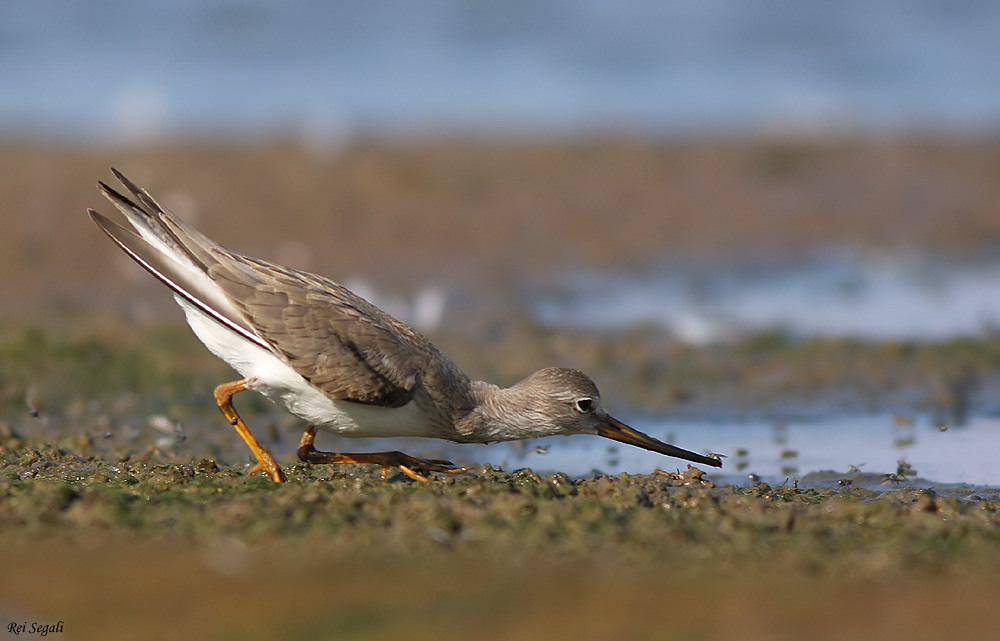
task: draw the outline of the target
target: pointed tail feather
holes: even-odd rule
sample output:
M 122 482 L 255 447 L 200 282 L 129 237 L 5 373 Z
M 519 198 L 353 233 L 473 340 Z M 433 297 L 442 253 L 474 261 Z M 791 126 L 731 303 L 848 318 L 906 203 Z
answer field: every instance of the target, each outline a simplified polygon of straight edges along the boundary
M 142 204 L 134 202 L 103 183 L 99 183 L 100 190 L 126 218 L 134 231 L 119 224 L 92 209 L 88 210 L 90 217 L 120 248 L 141 266 L 181 297 L 221 324 L 267 350 L 273 350 L 270 345 L 249 328 L 242 315 L 225 293 L 209 276 L 207 260 L 216 262 L 209 250 L 211 246 L 217 247 L 214 242 L 195 232 L 201 238 L 194 238 L 179 225 L 168 226 L 168 222 L 175 219 L 142 190 L 136 187 L 116 171 L 117 175 Z
M 171 239 L 188 254 L 193 261 L 204 264 L 205 268 L 218 260 L 213 253 L 222 249 L 218 244 L 170 212 L 164 207 L 144 189 L 138 186 L 113 166 L 111 170 L 133 196 L 143 205 L 140 209 L 135 203 L 130 203 L 134 207 L 141 210 L 148 219 L 155 221 L 156 225 L 163 234 Z

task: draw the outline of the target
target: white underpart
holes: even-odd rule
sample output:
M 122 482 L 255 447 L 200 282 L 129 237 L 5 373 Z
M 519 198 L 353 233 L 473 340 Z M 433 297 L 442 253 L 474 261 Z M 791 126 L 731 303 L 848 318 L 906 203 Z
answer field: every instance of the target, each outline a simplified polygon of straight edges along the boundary
M 431 431 L 425 415 L 413 401 L 399 408 L 386 408 L 332 399 L 312 385 L 279 356 L 251 342 L 224 326 L 182 297 L 175 295 L 175 299 L 182 308 L 193 331 L 212 353 L 229 364 L 248 381 L 250 388 L 262 394 L 312 425 L 341 436 L 360 437 L 428 436 Z

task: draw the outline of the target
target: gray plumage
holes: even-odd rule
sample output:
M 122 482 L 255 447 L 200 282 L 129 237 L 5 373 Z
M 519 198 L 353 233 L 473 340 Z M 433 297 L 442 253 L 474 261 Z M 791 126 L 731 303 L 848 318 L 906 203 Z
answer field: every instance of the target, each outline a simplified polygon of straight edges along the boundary
M 597 385 L 581 371 L 559 368 L 544 368 L 509 388 L 472 380 L 423 335 L 330 279 L 229 251 L 188 225 L 116 170 L 112 170 L 131 195 L 130 199 L 102 182 L 98 187 L 130 223 L 131 230 L 90 209 L 90 216 L 126 253 L 172 289 L 197 334 L 209 348 L 245 376 L 250 389 L 257 389 L 304 419 L 339 434 L 373 436 L 422 435 L 464 442 L 488 442 L 559 434 L 590 433 L 710 465 L 722 465 L 716 457 L 706 457 L 662 443 L 615 420 L 602 409 Z M 378 408 L 386 412 L 368 412 L 361 407 Z

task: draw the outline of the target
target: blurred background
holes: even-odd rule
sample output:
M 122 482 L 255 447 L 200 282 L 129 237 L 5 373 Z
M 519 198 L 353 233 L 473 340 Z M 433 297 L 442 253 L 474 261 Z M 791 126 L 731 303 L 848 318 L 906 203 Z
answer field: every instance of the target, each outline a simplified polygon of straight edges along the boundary
M 1000 8 L 989 2 L 823 2 L 711 0 L 703 3 L 627 1 L 469 3 L 455 0 L 424 0 L 414 3 L 299 0 L 283 4 L 213 0 L 165 2 L 21 2 L 4 2 L 0 53 L 5 91 L 0 99 L 0 126 L 6 137 L 56 140 L 145 142 L 175 137 L 256 138 L 279 135 L 297 136 L 310 146 L 337 145 L 363 134 L 385 137 L 432 132 L 531 137 L 614 131 L 655 138 L 699 135 L 781 133 L 885 134 L 915 131 L 975 135 L 997 131 Z
M 113 163 L 230 246 L 349 280 L 374 296 L 381 287 L 421 299 L 415 312 L 397 304 L 395 311 L 432 330 L 463 285 L 481 300 L 483 283 L 503 283 L 505 301 L 545 324 L 608 328 L 653 324 L 688 342 L 705 343 L 773 327 L 802 333 L 913 338 L 976 334 L 1000 320 L 995 249 L 1000 233 L 997 134 L 1000 129 L 1000 7 L 990 2 L 677 2 L 340 2 L 14 2 L 0 6 L 0 133 L 5 227 L 0 254 L 7 277 L 0 309 L 7 313 L 145 306 L 151 298 L 108 283 L 154 287 L 105 247 L 80 210 L 101 204 L 91 186 Z

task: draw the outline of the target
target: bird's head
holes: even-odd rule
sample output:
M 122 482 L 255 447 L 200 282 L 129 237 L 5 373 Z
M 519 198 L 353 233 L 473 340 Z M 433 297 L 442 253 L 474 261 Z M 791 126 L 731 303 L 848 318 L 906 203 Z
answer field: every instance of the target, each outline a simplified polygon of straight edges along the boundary
M 721 468 L 721 460 L 716 457 L 704 456 L 663 442 L 632 428 L 611 416 L 601 405 L 601 395 L 595 383 L 585 374 L 577 370 L 562 368 L 545 368 L 534 373 L 512 386 L 508 391 L 519 398 L 524 412 L 525 423 L 531 425 L 531 436 L 582 434 L 593 434 L 666 455 Z

